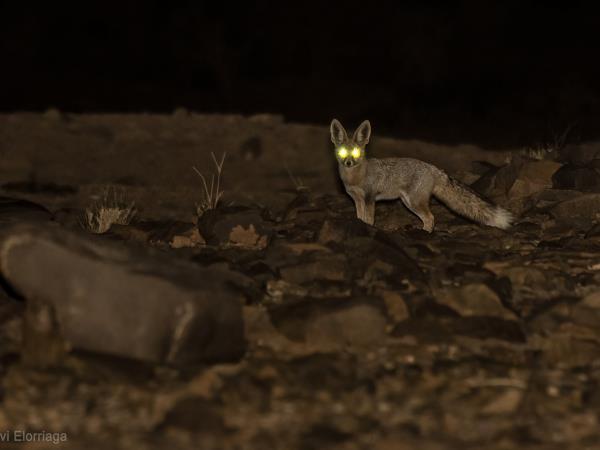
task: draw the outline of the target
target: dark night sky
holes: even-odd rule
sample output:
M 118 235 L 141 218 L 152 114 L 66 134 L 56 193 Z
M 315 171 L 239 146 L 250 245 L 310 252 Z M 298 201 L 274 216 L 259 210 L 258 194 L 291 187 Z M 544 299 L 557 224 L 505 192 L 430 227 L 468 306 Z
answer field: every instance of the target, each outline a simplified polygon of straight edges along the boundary
M 0 110 L 44 110 L 51 106 L 70 111 L 170 111 L 179 106 L 202 112 L 281 112 L 290 120 L 325 123 L 334 115 L 354 122 L 368 116 L 391 134 L 428 135 L 446 140 L 483 139 L 499 127 L 517 131 L 505 134 L 518 141 L 576 121 L 585 135 L 594 134 L 600 113 L 599 10 L 580 2 L 562 2 L 563 6 L 551 6 L 546 2 L 485 2 L 474 0 L 438 2 L 438 6 L 426 6 L 420 1 L 296 2 L 258 0 L 253 2 L 152 1 L 78 2 L 78 6 L 62 7 L 56 2 L 0 2 L 0 57 L 2 62 Z

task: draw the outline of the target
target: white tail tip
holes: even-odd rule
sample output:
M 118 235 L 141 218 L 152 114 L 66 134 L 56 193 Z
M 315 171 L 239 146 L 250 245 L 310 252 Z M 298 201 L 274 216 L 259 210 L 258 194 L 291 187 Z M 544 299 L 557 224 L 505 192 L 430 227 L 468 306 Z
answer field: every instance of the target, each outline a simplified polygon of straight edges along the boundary
M 506 229 L 509 228 L 514 220 L 514 217 L 512 213 L 500 207 L 496 207 L 493 216 L 488 225 L 502 229 Z

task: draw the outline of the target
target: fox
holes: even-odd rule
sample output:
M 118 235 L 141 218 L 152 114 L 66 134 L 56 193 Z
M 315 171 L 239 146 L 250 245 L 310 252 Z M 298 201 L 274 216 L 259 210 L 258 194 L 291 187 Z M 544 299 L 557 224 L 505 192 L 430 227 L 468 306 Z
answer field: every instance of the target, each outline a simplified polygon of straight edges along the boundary
M 371 137 L 371 123 L 367 120 L 363 121 L 350 138 L 339 120 L 333 119 L 330 125 L 331 140 L 334 145 L 340 176 L 347 194 L 354 200 L 357 218 L 370 225 L 374 225 L 376 201 L 400 199 L 405 206 L 421 220 L 423 230 L 429 233 L 433 232 L 435 219 L 429 207 L 431 196 L 435 197 L 456 213 L 478 223 L 505 230 L 513 224 L 514 217 L 511 212 L 486 200 L 466 185 L 451 177 L 441 169 L 431 164 L 417 159 L 398 157 L 379 159 L 366 157 L 366 147 Z

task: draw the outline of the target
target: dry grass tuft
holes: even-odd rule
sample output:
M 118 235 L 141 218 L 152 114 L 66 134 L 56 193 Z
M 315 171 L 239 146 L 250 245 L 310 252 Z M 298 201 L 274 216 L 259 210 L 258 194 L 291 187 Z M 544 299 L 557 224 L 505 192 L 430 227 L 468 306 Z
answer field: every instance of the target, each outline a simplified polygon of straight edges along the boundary
M 556 160 L 568 143 L 569 137 L 574 128 L 575 124 L 571 123 L 561 132 L 553 132 L 548 140 L 546 139 L 527 147 L 522 151 L 522 155 L 535 160 Z
M 209 209 L 216 209 L 222 196 L 224 191 L 220 190 L 220 180 L 226 155 L 226 152 L 224 152 L 219 162 L 212 151 L 211 156 L 217 172 L 210 175 L 210 188 L 205 177 L 196 167 L 192 167 L 201 179 L 204 191 L 199 203 L 196 206 L 197 215 L 200 216 Z
M 296 191 L 300 192 L 304 192 L 309 190 L 308 186 L 305 184 L 301 178 L 294 175 L 289 168 L 287 164 L 286 163 L 285 168 L 287 173 L 290 179 L 295 187 Z
M 101 234 L 107 232 L 113 224 L 128 225 L 136 214 L 135 203 L 126 201 L 123 195 L 119 194 L 115 188 L 107 188 L 101 198 L 91 206 L 85 210 L 82 220 L 82 226 L 89 231 L 96 234 Z

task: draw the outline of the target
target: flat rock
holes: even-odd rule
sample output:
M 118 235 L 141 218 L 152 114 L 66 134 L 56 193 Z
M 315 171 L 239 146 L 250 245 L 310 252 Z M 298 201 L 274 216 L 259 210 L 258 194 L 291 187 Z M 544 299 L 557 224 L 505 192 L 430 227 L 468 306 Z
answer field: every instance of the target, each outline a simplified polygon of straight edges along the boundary
M 347 275 L 347 261 L 345 255 L 334 254 L 321 257 L 315 260 L 280 268 L 280 272 L 282 279 L 291 283 L 298 284 L 312 283 L 316 280 L 343 281 Z
M 504 307 L 497 294 L 485 284 L 481 283 L 476 283 L 454 288 L 435 289 L 434 294 L 437 302 L 449 307 L 464 317 L 476 316 L 495 317 L 506 320 L 517 320 L 516 314 Z
M 62 336 L 72 348 L 154 362 L 171 363 L 193 363 L 203 361 L 237 360 L 245 352 L 245 343 L 243 335 L 242 296 L 231 284 L 232 274 L 223 269 L 205 268 L 148 250 L 129 248 L 121 243 L 75 233 L 58 227 L 28 224 L 15 226 L 4 231 L 0 237 L 0 256 L 2 275 L 9 285 L 28 301 L 52 308 Z
M 385 341 L 387 319 L 385 313 L 385 306 L 381 300 L 376 298 L 363 298 L 361 299 L 337 299 L 309 300 L 281 306 L 270 311 L 270 316 L 275 327 L 283 334 L 291 340 L 302 341 L 323 350 L 342 349 L 349 347 L 367 347 L 380 345 Z
M 331 242 L 342 243 L 349 238 L 361 236 L 372 236 L 375 234 L 376 230 L 358 219 L 353 218 L 351 219 L 326 219 L 320 229 L 318 235 L 318 241 L 323 244 L 329 243 Z
M 558 203 L 580 197 L 581 196 L 581 192 L 573 190 L 547 189 L 538 194 L 536 200 L 537 204 L 535 205 L 539 208 L 542 208 L 554 206 Z
M 578 219 L 595 220 L 600 219 L 600 193 L 589 193 L 591 194 L 586 194 L 560 202 L 550 210 L 550 212 L 554 218 L 567 222 Z

